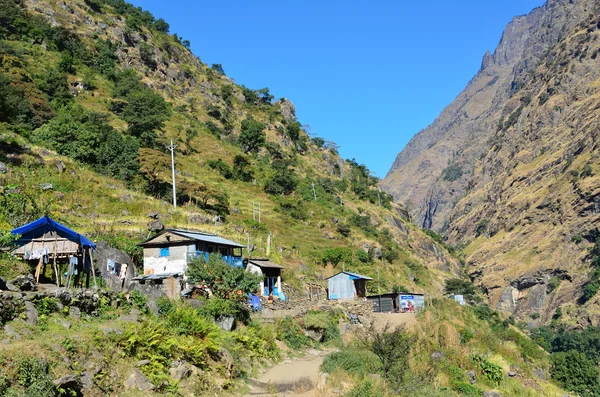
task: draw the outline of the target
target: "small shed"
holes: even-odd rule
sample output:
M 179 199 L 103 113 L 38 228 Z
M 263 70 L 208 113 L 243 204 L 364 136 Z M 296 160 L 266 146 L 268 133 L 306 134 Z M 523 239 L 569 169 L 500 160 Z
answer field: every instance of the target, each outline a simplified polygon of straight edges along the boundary
M 328 278 L 328 300 L 350 300 L 355 299 L 358 297 L 366 297 L 366 282 L 373 279 L 372 278 L 358 274 L 345 271 L 340 272 Z
M 460 294 L 452 294 L 454 295 L 450 295 L 449 298 L 452 299 L 461 305 L 465 305 L 466 303 L 464 299 L 464 295 Z
M 282 266 L 267 259 L 248 259 L 246 269 L 250 272 L 263 275 L 264 277 L 263 281 L 259 284 L 259 296 L 268 296 L 271 294 L 274 296 L 279 296 L 283 294 L 281 276 Z
M 425 306 L 424 294 L 412 293 L 400 293 L 398 297 L 400 306 L 400 311 L 404 311 L 415 312 L 422 310 Z
M 373 307 L 373 312 L 389 313 L 398 312 L 399 310 L 399 299 L 398 301 L 399 293 L 387 293 L 385 294 L 369 296 L 366 298 L 372 303 Z
M 96 244 L 80 234 L 53 220 L 47 216 L 45 216 L 37 220 L 12 230 L 12 234 L 19 237 L 16 242 L 16 248 L 10 253 L 33 264 L 37 264 L 35 272 L 36 281 L 39 281 L 40 275 L 46 272 L 41 268 L 51 262 L 56 276 L 56 282 L 60 287 L 60 265 L 67 264 L 67 283 L 69 283 L 72 276 L 75 275 L 75 283 L 77 284 L 81 274 L 87 274 L 86 286 L 89 286 L 89 277 L 91 272 L 95 283 L 95 276 L 91 251 L 96 249 Z

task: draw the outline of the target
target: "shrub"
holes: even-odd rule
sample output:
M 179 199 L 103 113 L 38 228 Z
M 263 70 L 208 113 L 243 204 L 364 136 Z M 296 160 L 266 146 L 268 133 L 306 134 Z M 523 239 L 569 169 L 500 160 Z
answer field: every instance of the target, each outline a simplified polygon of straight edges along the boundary
M 488 223 L 489 225 L 489 221 L 488 219 L 484 219 L 477 223 L 477 224 L 475 228 L 475 233 L 477 237 L 483 234 L 487 231 Z
M 211 254 L 208 261 L 201 258 L 195 260 L 189 264 L 186 274 L 190 283 L 206 285 L 217 298 L 241 301 L 246 301 L 249 293 L 256 292 L 259 284 L 262 280 L 262 276 L 248 272 L 244 269 L 231 266 L 220 258 L 218 254 Z
M 247 323 L 250 317 L 249 310 L 241 302 L 234 300 L 230 300 L 219 298 L 212 298 L 207 300 L 203 306 L 198 310 L 200 314 L 208 318 L 218 320 L 224 317 L 233 317 L 240 321 Z
M 372 380 L 364 380 L 356 386 L 350 391 L 342 397 L 385 397 L 385 392 L 375 385 Z
M 262 123 L 255 120 L 249 115 L 248 118 L 242 121 L 241 126 L 241 132 L 238 138 L 238 142 L 243 149 L 245 153 L 252 152 L 257 152 L 264 144 L 266 139 L 266 135 L 264 131 L 265 125 Z
M 278 209 L 280 212 L 288 215 L 294 219 L 303 221 L 308 219 L 308 214 L 306 210 L 305 206 L 303 202 L 292 198 L 279 198 L 279 205 Z
M 458 294 L 463 295 L 466 299 L 470 300 L 474 300 L 477 298 L 477 294 L 476 289 L 473 283 L 467 280 L 455 279 L 448 279 L 445 284 L 445 294 Z
M 275 326 L 277 339 L 286 343 L 291 349 L 299 349 L 305 347 L 312 346 L 312 340 L 306 336 L 298 323 L 290 317 L 285 317 L 276 321 Z
M 336 247 L 332 248 L 329 248 L 324 251 L 321 256 L 321 262 L 325 265 L 331 263 L 334 267 L 341 263 L 350 263 L 352 259 L 352 249 L 345 247 Z
M 470 357 L 474 364 L 478 365 L 479 369 L 483 374 L 491 383 L 495 385 L 499 385 L 503 378 L 503 370 L 499 365 L 492 363 L 484 358 L 475 354 Z
M 221 159 L 216 159 L 218 160 L 211 160 L 207 161 L 207 165 L 212 169 L 215 170 L 225 178 L 230 180 L 233 176 L 233 172 L 230 166 Z
M 377 356 L 371 351 L 364 349 L 349 348 L 337 352 L 331 353 L 326 356 L 321 366 L 321 371 L 328 373 L 332 373 L 337 369 L 341 369 L 351 374 L 363 376 L 381 371 L 381 362 Z
M 454 163 L 451 163 L 447 168 L 442 171 L 442 178 L 448 182 L 452 182 L 457 180 L 461 178 L 463 174 L 462 167 Z
M 578 393 L 583 397 L 600 396 L 600 385 L 598 380 L 599 374 L 597 366 L 582 353 L 572 350 L 570 351 L 553 354 L 551 357 L 552 364 L 550 372 L 552 379 L 556 380 L 561 386 L 568 390 Z
M 303 320 L 303 324 L 304 328 L 323 332 L 323 342 L 328 342 L 337 339 L 341 336 L 338 324 L 338 317 L 334 312 L 318 311 L 311 310 L 306 314 Z
M 366 251 L 362 249 L 359 249 L 355 251 L 355 255 L 357 260 L 362 263 L 371 263 L 373 259 L 371 255 Z
M 270 178 L 266 182 L 264 188 L 264 192 L 274 195 L 288 195 L 294 192 L 298 184 L 298 179 L 293 170 L 289 168 L 289 163 L 283 160 L 273 160 L 273 173 Z

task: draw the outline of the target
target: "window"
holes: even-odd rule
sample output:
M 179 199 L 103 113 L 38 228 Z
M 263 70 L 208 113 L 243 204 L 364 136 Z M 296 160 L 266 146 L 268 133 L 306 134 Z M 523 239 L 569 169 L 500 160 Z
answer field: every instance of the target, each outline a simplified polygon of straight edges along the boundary
M 170 255 L 170 251 L 169 247 L 163 247 L 165 248 L 160 248 L 160 257 L 166 257 Z

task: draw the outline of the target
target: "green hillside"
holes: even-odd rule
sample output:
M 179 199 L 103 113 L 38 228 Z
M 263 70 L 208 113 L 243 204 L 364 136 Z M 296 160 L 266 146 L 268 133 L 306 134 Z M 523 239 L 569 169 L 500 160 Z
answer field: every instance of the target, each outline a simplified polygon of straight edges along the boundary
M 0 159 L 9 170 L 0 175 L 0 184 L 4 187 L 0 223 L 6 230 L 47 213 L 95 238 L 105 239 L 133 252 L 135 243 L 147 237 L 148 212 L 158 211 L 165 226 L 212 231 L 255 246 L 254 256 L 265 256 L 267 236 L 272 235 L 269 256 L 287 265 L 286 281 L 299 289 L 298 274 L 318 280 L 343 268 L 375 276 L 377 267 L 381 268 L 382 288 L 389 290 L 396 285 L 440 294 L 443 279 L 460 272 L 459 262 L 402 218 L 403 211 L 391 202 L 391 196 L 375 189 L 378 181 L 363 164 L 340 158 L 335 144 L 306 132 L 310 129 L 297 121 L 292 103 L 285 99 L 275 100 L 267 88 L 255 90 L 236 84 L 226 76 L 221 65 L 205 65 L 189 51 L 189 43 L 170 32 L 166 22 L 121 1 L 19 2 L 4 0 L 1 4 L 0 77 L 2 81 L 0 111 L 2 150 Z M 166 147 L 173 139 L 175 151 L 178 208 L 172 209 L 170 155 Z M 253 203 L 261 208 L 261 224 L 254 220 Z M 67 166 L 64 171 L 55 167 L 58 160 Z

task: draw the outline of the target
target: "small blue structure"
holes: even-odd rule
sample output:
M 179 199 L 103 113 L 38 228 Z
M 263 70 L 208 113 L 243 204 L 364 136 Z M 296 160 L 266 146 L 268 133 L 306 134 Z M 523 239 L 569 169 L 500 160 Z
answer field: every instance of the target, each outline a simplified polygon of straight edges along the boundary
M 366 297 L 366 282 L 373 279 L 359 274 L 343 271 L 328 278 L 328 300 L 352 300 L 358 298 Z

